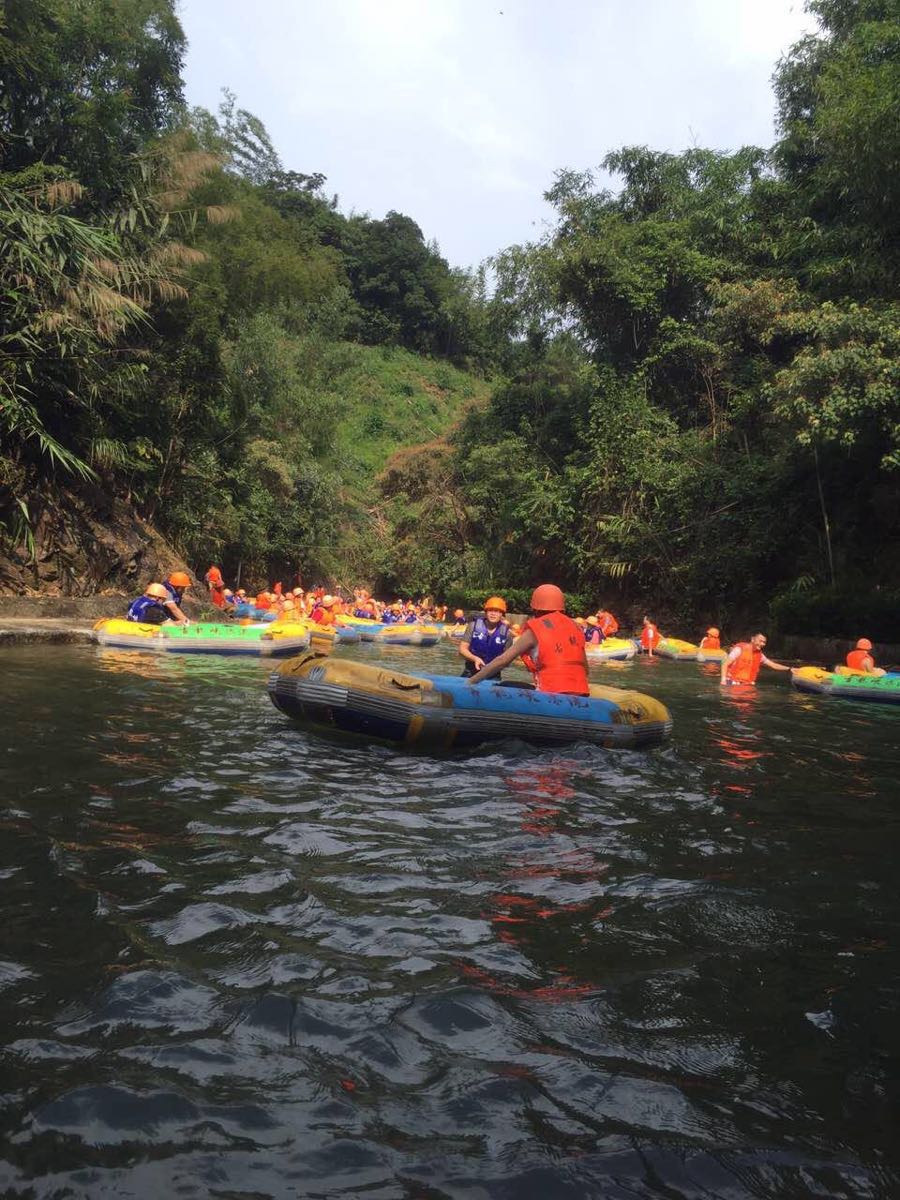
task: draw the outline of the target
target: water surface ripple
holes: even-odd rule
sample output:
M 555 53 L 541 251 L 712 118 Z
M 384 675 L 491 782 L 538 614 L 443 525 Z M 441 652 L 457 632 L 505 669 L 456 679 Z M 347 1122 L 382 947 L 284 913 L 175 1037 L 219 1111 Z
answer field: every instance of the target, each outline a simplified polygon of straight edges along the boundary
M 85 649 L 26 647 L 3 651 L 9 704 L 0 743 L 0 870 L 5 900 L 0 966 L 0 1195 L 33 1197 L 267 1197 L 484 1198 L 891 1197 L 900 1194 L 896 1133 L 898 1073 L 897 711 L 797 696 L 772 677 L 750 699 L 719 695 L 714 672 L 687 664 L 641 662 L 592 670 L 596 678 L 645 689 L 670 704 L 676 720 L 672 744 L 654 751 L 536 750 L 516 741 L 436 759 L 300 731 L 274 710 L 265 695 L 266 665 Z M 361 646 L 352 655 L 411 668 L 456 670 L 451 650 L 392 652 Z

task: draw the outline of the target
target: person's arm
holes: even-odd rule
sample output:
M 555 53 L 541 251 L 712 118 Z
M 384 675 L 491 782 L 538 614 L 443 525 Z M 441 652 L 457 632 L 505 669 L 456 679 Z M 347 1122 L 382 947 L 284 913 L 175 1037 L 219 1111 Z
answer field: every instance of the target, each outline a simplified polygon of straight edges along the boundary
M 735 646 L 723 661 L 721 672 L 721 684 L 726 684 L 728 676 L 728 669 L 729 665 L 737 660 L 740 656 L 741 651 L 740 646 Z
M 537 648 L 537 641 L 534 634 L 529 630 L 518 637 L 509 648 L 496 658 L 476 672 L 468 681 L 471 684 L 481 682 L 494 676 L 521 655 L 529 652 Z
M 165 607 L 170 619 L 178 623 L 187 625 L 190 623 L 189 619 L 184 613 L 176 602 L 173 600 L 165 603 Z
M 780 671 L 790 671 L 792 667 L 781 664 L 762 655 L 761 660 L 762 664 L 773 669 Z
M 471 652 L 470 645 L 470 641 L 474 631 L 473 623 L 469 623 L 458 648 L 459 655 L 474 664 L 476 672 L 481 670 L 485 665 L 483 659 Z

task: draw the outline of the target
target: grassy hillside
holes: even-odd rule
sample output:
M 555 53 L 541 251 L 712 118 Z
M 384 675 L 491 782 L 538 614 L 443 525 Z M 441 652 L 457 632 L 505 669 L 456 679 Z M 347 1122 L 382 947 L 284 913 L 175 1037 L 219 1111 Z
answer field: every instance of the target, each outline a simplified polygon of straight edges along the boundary
M 487 403 L 492 384 L 440 361 L 425 358 L 399 348 L 354 346 L 339 375 L 331 383 L 331 390 L 341 393 L 342 405 L 335 432 L 334 465 L 343 480 L 348 498 L 364 503 L 374 498 L 374 479 L 397 448 L 431 441 L 446 434 L 470 405 Z

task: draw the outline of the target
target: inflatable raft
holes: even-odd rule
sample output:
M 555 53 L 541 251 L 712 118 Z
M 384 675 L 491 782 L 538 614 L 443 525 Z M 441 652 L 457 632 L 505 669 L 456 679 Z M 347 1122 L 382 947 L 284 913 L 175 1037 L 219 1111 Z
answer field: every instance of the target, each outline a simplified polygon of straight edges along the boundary
M 586 644 L 585 651 L 589 662 L 633 659 L 636 654 L 636 647 L 633 639 L 615 638 L 607 638 L 600 644 Z
M 673 638 L 664 638 L 655 646 L 654 654 L 664 658 L 679 661 L 696 661 L 700 649 L 696 644 Z
M 696 660 L 700 663 L 714 663 L 721 664 L 727 655 L 727 651 L 723 649 L 706 649 L 701 647 L 697 649 Z
M 457 676 L 417 676 L 348 660 L 335 660 L 310 651 L 285 663 L 270 676 L 268 690 L 274 706 L 289 717 L 317 726 L 359 734 L 400 745 L 440 749 L 469 746 L 496 739 L 516 737 L 543 745 L 586 741 L 609 747 L 634 748 L 658 744 L 670 733 L 672 722 L 667 707 L 651 697 L 624 689 L 592 686 L 590 697 L 560 695 L 488 682 L 472 685 Z
M 293 655 L 310 646 L 310 630 L 301 624 L 276 624 L 265 626 L 243 626 L 235 624 L 199 623 L 188 625 L 149 625 L 116 618 L 99 620 L 93 627 L 93 637 L 100 645 L 154 652 L 196 653 L 257 656 L 264 657 Z
M 858 673 L 830 672 L 818 667 L 807 666 L 793 669 L 791 674 L 792 686 L 803 692 L 832 696 L 840 698 L 892 704 L 900 704 L 900 674 L 887 674 L 880 676 Z

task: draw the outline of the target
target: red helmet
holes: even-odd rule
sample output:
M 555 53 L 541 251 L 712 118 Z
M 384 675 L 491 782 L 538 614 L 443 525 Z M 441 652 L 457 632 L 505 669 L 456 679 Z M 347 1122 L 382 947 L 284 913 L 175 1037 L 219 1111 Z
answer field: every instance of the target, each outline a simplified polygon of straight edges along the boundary
M 534 589 L 531 599 L 530 606 L 532 610 L 537 612 L 546 611 L 565 611 L 565 598 L 561 589 L 554 584 L 543 584 Z
M 856 648 L 858 650 L 870 651 L 874 648 L 872 642 L 866 638 L 862 638 L 857 641 Z
M 174 587 L 185 588 L 191 586 L 191 579 L 185 572 L 179 571 L 175 571 L 170 574 L 167 581 Z

